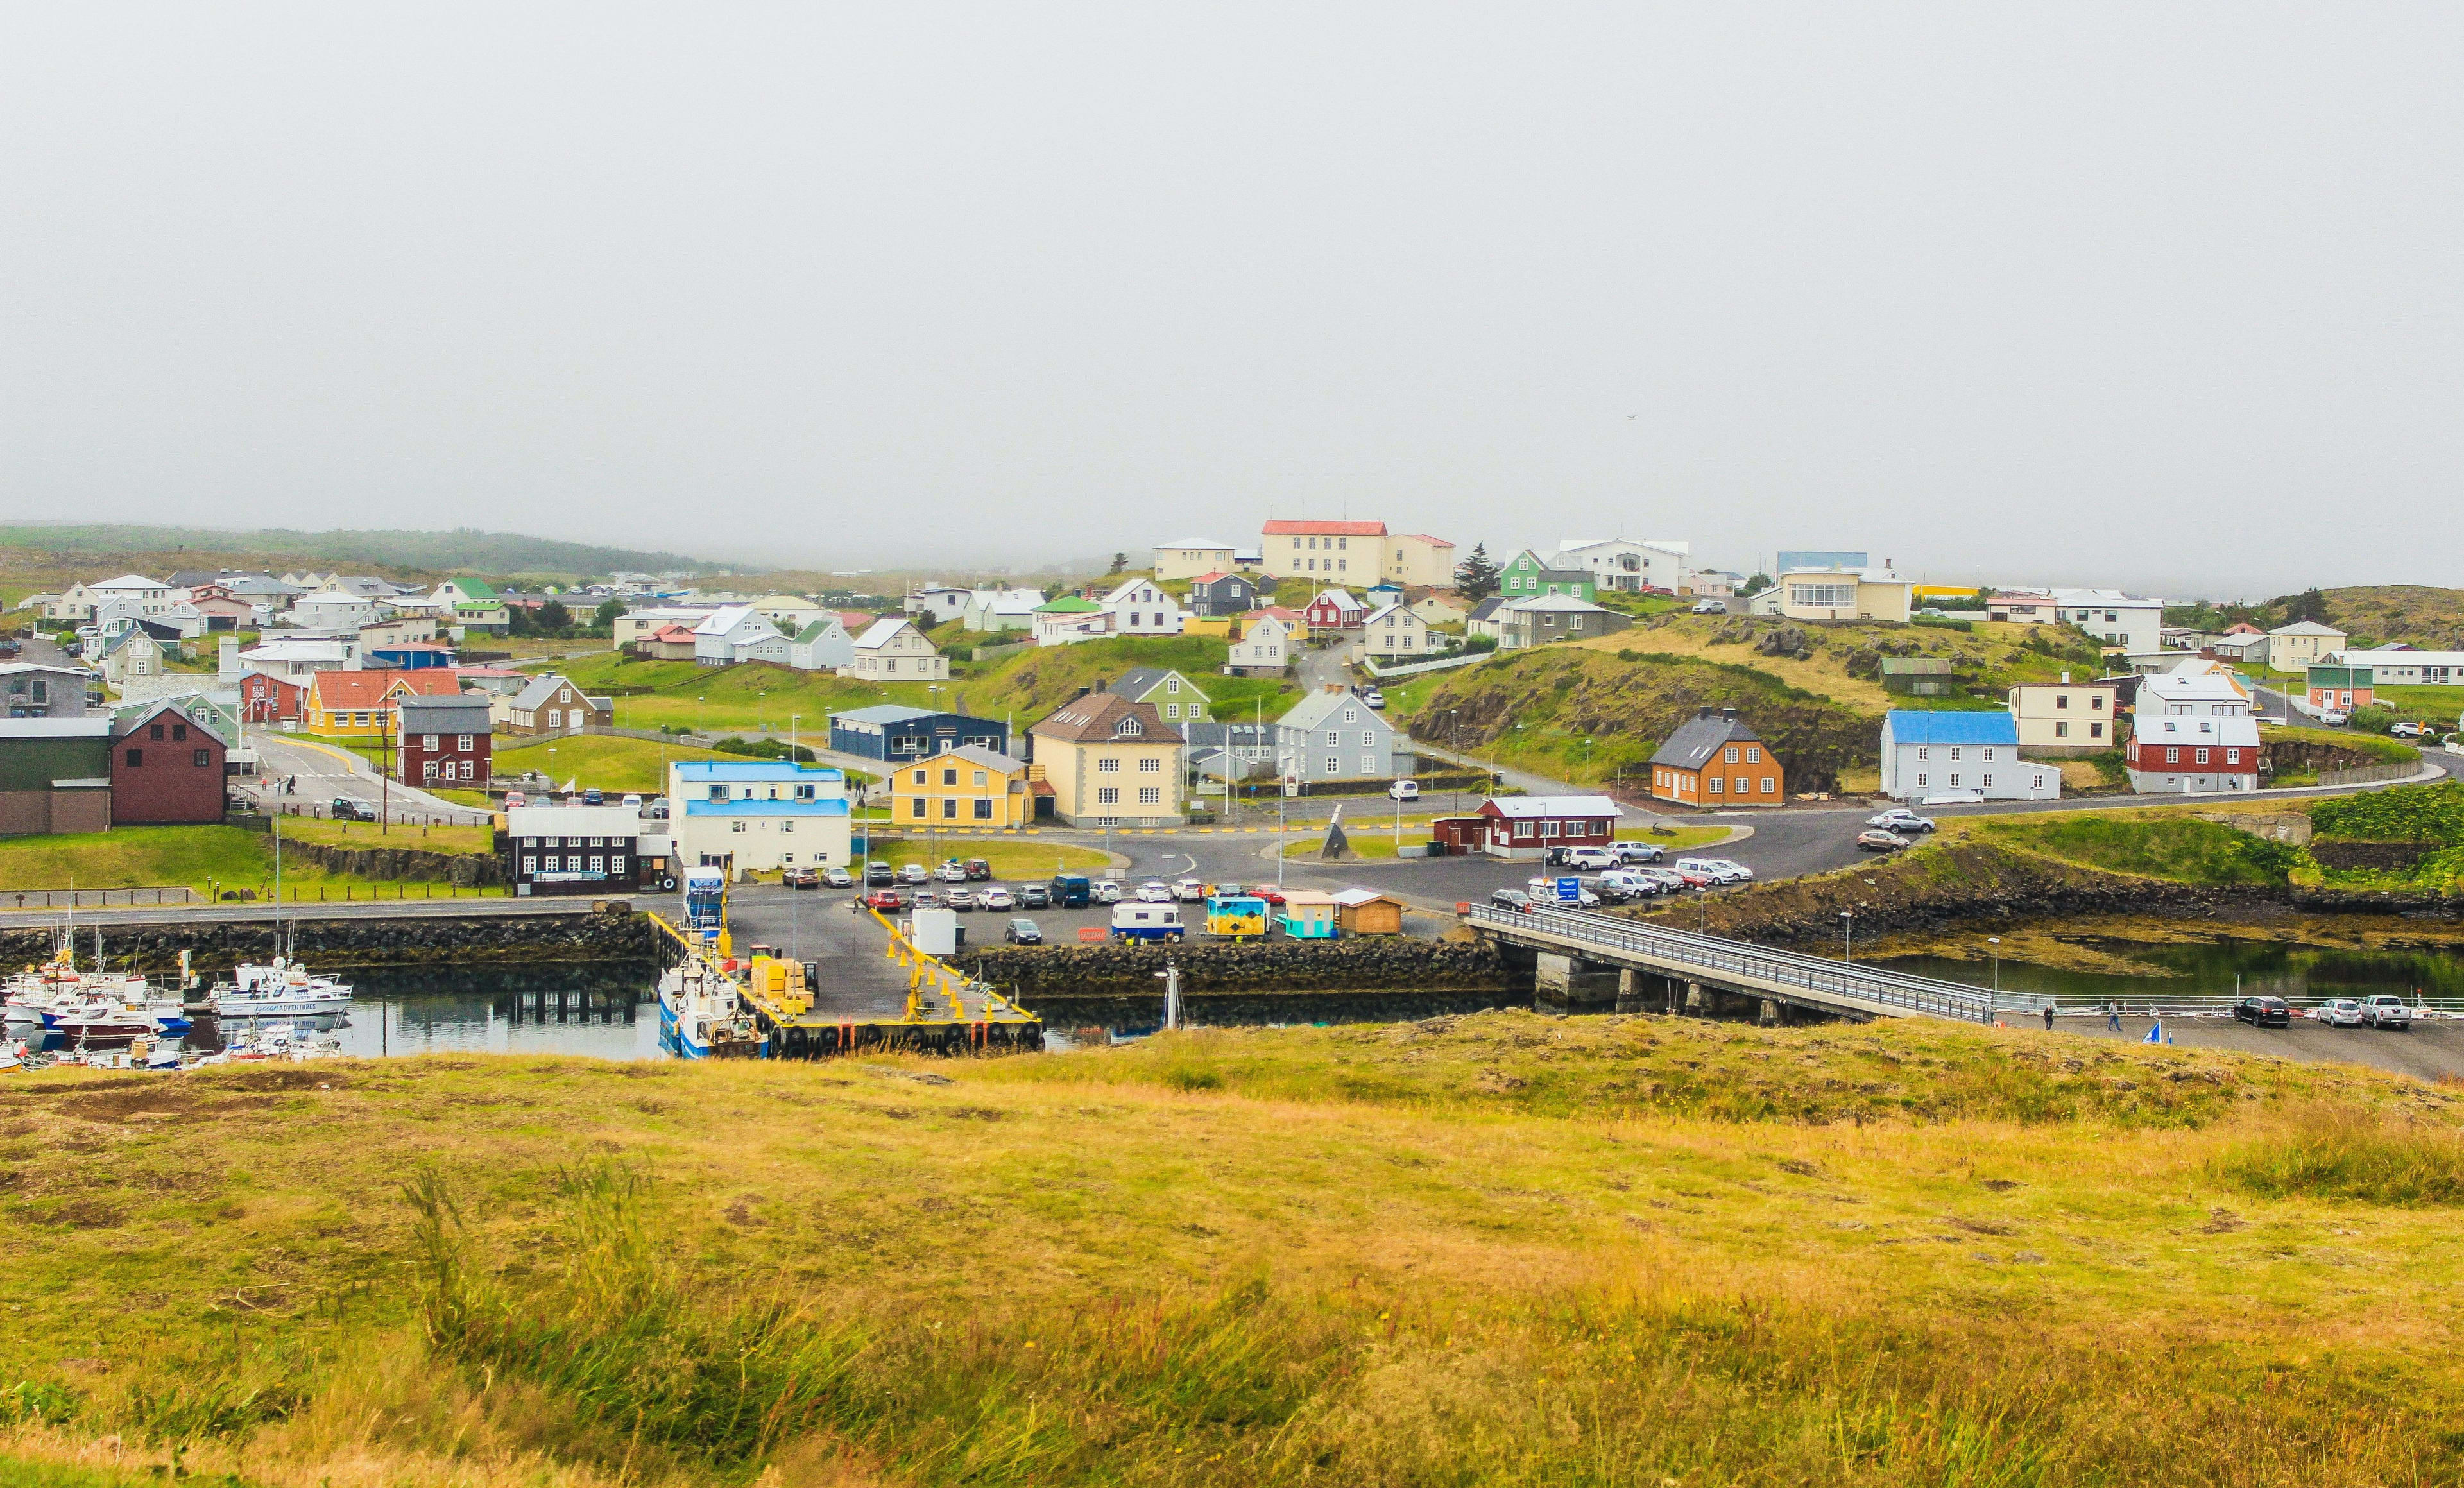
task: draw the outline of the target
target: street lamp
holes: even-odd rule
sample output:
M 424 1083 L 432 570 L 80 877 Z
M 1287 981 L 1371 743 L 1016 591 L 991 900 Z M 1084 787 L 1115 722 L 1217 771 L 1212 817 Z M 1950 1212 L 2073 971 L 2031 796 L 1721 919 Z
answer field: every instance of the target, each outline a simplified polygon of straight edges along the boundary
M 1856 912 L 1852 909 L 1840 911 L 1840 917 L 1843 923 L 1843 963 L 1853 962 L 1853 923 Z
M 1998 952 L 1999 937 L 1988 936 L 1988 945 L 1998 949 L 1991 952 L 1992 971 L 1992 990 L 1998 997 Z

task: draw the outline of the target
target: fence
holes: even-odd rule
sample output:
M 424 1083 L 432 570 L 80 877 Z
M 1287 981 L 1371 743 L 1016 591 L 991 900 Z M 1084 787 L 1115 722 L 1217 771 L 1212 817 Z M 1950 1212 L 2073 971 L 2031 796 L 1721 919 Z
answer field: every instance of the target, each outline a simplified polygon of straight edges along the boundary
M 2355 785 L 2408 778 L 2420 774 L 2423 766 L 2416 762 L 2391 762 L 2387 764 L 2320 771 L 2319 783 L 2321 787 Z
M 0 893 L 0 907 L 23 909 L 202 905 L 215 903 L 273 903 L 271 889 L 222 889 L 218 895 L 183 886 L 97 889 L 36 889 Z M 440 897 L 432 891 L 438 885 L 396 883 L 394 895 L 383 894 L 384 884 L 300 886 L 287 885 L 279 901 L 286 904 L 338 903 L 504 897 L 503 887 L 446 885 L 449 893 Z M 408 894 L 411 886 L 423 888 L 422 894 Z
M 1465 666 L 1487 659 L 1496 654 L 1496 650 L 1481 650 L 1434 661 L 1381 667 L 1373 659 L 1363 659 L 1363 667 L 1372 676 L 1379 679 L 1419 674 Z
M 226 818 L 227 823 L 256 831 L 272 831 L 269 807 L 274 815 L 319 820 L 335 820 L 363 822 L 371 826 L 481 826 L 493 824 L 493 813 L 478 808 L 442 813 L 410 809 L 385 802 L 353 801 L 353 815 L 337 816 L 329 800 L 301 800 L 277 796 L 266 800 L 251 800 L 254 810 L 230 813 Z

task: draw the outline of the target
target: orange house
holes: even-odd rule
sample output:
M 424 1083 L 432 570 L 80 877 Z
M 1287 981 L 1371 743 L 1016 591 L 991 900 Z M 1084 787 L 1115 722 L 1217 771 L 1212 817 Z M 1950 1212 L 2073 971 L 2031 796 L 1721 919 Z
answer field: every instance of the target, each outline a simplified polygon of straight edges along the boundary
M 301 732 L 320 737 L 378 741 L 392 735 L 394 701 L 403 696 L 451 696 L 461 691 L 459 679 L 448 668 L 425 668 L 417 670 L 321 670 L 309 675 L 302 710 Z
M 1785 801 L 1784 771 L 1757 733 L 1737 718 L 1736 710 L 1705 708 L 1673 733 L 1651 760 L 1653 798 L 1677 803 L 1715 808 L 1779 805 Z

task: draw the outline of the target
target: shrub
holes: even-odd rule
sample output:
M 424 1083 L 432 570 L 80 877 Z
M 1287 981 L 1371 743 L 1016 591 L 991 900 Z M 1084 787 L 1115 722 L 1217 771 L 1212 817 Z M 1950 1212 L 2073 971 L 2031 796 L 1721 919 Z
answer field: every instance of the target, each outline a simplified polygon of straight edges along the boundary
M 2320 834 L 2361 840 L 2432 842 L 2450 845 L 2464 845 L 2464 783 L 2447 781 L 2432 785 L 2401 786 L 2316 802 L 2309 808 L 2313 825 Z
M 2348 718 L 2348 726 L 2358 733 L 2384 734 L 2398 721 L 2395 712 L 2389 709 L 2373 705 L 2367 705 L 2353 710 Z
M 2292 1116 L 2283 1129 L 2230 1147 L 2213 1164 L 2218 1176 L 2249 1192 L 2270 1197 L 2333 1198 L 2393 1206 L 2464 1205 L 2464 1129 L 2409 1125 L 2349 1106 L 2321 1106 Z
M 716 752 L 767 759 L 784 759 L 790 756 L 790 747 L 781 741 L 771 739 L 747 740 L 739 736 L 730 736 L 711 746 Z M 793 748 L 792 756 L 797 763 L 816 762 L 817 756 L 811 749 L 801 745 Z
M 1974 628 L 1973 623 L 1966 620 L 1956 620 L 1938 617 L 1916 616 L 1911 618 L 1910 624 L 1915 625 L 1948 629 L 1963 632 L 1972 632 Z

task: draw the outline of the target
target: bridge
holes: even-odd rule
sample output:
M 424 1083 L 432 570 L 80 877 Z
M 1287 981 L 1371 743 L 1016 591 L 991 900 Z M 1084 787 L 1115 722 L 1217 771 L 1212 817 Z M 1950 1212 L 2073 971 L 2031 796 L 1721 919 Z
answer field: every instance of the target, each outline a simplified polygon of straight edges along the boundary
M 1995 1013 L 1995 995 L 1972 986 L 1676 930 L 1595 911 L 1539 906 L 1524 912 L 1473 904 L 1461 916 L 1485 936 L 1538 954 L 1535 994 L 1543 1003 L 1607 1002 L 1612 987 L 1618 1011 L 1652 1010 L 1711 1012 L 1720 997 L 1754 999 L 1763 1022 L 1782 1022 L 1786 1006 L 1863 1021 L 1880 1017 L 1924 1017 L 1990 1024 Z

